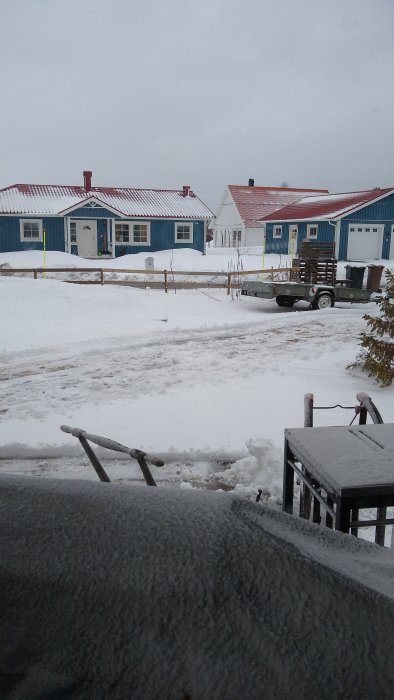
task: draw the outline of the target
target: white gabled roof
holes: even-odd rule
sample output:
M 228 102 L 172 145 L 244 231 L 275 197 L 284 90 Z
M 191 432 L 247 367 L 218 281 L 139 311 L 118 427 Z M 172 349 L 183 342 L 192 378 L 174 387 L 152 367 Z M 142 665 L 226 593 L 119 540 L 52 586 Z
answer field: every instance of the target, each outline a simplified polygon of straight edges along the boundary
M 48 185 L 17 184 L 0 190 L 0 214 L 9 214 L 39 216 L 64 215 L 74 208 L 93 202 L 109 208 L 123 217 L 211 219 L 214 215 L 210 210 L 190 189 L 185 196 L 183 190 L 169 190 L 122 188 L 110 188 L 92 187 L 88 192 L 84 187 Z

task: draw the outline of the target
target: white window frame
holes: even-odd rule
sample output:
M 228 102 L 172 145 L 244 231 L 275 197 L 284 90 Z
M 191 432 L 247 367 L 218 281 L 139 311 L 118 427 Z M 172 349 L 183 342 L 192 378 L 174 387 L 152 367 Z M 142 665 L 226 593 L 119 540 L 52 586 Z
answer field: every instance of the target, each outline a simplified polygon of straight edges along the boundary
M 132 231 L 132 240 L 130 244 L 130 245 L 134 246 L 138 246 L 142 247 L 146 246 L 150 246 L 150 222 L 142 221 L 136 221 L 138 222 L 133 222 L 131 223 Z M 136 226 L 140 226 L 143 225 L 147 227 L 147 241 L 145 242 L 136 242 L 134 239 L 134 227 Z
M 273 239 L 281 239 L 282 237 L 282 225 L 274 225 L 273 228 Z
M 175 222 L 175 243 L 178 244 L 193 244 L 193 223 L 191 222 Z M 187 226 L 188 226 L 190 231 L 190 236 L 188 240 L 183 238 L 184 239 L 179 240 L 178 237 L 178 228 L 182 226 L 182 227 Z
M 23 243 L 39 242 L 43 242 L 43 223 L 42 219 L 20 219 L 20 241 Z M 24 225 L 27 224 L 33 224 L 31 223 L 38 224 L 39 228 L 39 236 L 34 238 L 30 237 L 25 237 L 24 230 Z
M 142 221 L 133 221 L 135 222 L 120 220 L 114 221 L 114 242 L 116 246 L 129 246 L 150 247 L 150 222 Z M 134 227 L 143 225 L 147 227 L 147 242 L 134 241 Z M 116 225 L 128 226 L 128 241 L 116 241 Z
M 78 243 L 78 234 L 77 221 L 73 220 L 74 221 L 70 221 L 69 225 L 70 237 L 70 245 L 77 245 Z M 75 228 L 75 240 L 72 240 L 73 232 L 71 227 Z
M 307 227 L 307 238 L 311 240 L 317 240 L 318 236 L 318 224 L 308 224 Z M 310 229 L 316 229 L 316 235 L 311 235 L 310 231 L 312 230 Z

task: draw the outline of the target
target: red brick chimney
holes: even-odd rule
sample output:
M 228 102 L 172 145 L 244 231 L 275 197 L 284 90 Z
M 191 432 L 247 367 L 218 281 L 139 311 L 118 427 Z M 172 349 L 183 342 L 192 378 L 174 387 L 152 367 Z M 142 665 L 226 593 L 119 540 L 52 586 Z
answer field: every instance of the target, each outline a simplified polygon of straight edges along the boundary
M 183 196 L 186 197 L 189 195 L 190 189 L 190 185 L 184 185 L 183 188 Z
M 83 171 L 84 181 L 84 188 L 86 191 L 87 192 L 91 191 L 91 185 L 92 171 Z

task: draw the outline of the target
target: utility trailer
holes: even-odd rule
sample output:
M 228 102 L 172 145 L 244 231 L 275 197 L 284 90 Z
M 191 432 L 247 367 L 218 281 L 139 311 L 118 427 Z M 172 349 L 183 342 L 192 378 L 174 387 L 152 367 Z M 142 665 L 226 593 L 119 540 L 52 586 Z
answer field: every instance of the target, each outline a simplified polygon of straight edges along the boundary
M 365 303 L 373 301 L 378 301 L 380 297 L 368 290 L 344 287 L 339 285 L 335 286 L 324 284 L 309 284 L 295 281 L 273 282 L 266 282 L 250 281 L 241 283 L 241 295 L 256 297 L 267 299 L 275 299 L 278 306 L 287 307 L 293 306 L 295 302 L 302 300 L 308 301 L 311 309 L 322 309 L 333 307 L 336 301 L 356 303 Z

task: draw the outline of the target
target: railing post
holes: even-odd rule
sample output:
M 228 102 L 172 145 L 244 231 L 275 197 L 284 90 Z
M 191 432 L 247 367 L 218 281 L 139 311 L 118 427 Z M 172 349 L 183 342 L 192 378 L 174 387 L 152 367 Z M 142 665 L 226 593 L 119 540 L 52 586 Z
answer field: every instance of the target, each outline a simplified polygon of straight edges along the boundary
M 231 272 L 227 273 L 227 295 L 230 295 L 231 283 Z
M 313 427 L 313 406 L 314 398 L 313 394 L 309 393 L 304 395 L 304 427 Z
M 102 267 L 100 270 L 100 281 L 101 285 L 104 285 L 104 273 Z
M 34 279 L 37 279 L 37 269 L 34 269 L 33 273 L 34 275 Z
M 168 275 L 167 270 L 164 270 L 164 285 L 165 293 L 168 293 Z
M 311 493 L 304 483 L 301 485 L 300 502 L 300 516 L 308 520 L 310 519 L 311 505 Z M 314 398 L 313 394 L 309 393 L 304 395 L 304 427 L 313 427 L 313 406 Z M 308 479 L 311 479 L 311 474 L 303 468 L 303 470 Z

